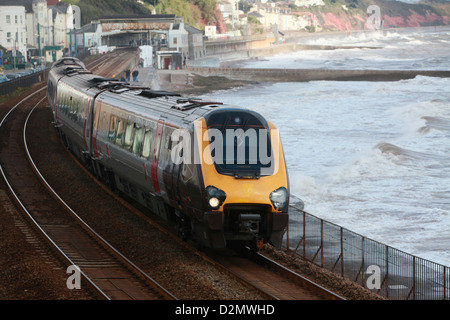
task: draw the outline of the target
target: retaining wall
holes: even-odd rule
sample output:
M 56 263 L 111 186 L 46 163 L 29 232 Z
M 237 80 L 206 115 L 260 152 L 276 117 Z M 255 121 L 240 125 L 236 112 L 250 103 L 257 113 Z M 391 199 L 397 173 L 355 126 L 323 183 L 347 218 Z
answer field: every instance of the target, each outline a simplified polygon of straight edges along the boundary
M 203 76 L 222 76 L 234 80 L 238 80 L 264 82 L 300 82 L 324 80 L 357 81 L 396 81 L 404 79 L 412 79 L 419 75 L 435 77 L 450 77 L 450 71 L 404 70 L 340 70 L 318 69 L 264 69 L 242 68 L 234 68 L 188 67 L 187 70 Z

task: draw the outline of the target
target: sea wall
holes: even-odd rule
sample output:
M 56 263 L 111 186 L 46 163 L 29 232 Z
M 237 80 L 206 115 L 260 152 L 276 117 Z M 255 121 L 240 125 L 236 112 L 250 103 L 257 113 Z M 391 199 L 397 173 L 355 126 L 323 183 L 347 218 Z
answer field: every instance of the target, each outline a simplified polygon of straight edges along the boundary
M 404 79 L 412 79 L 419 75 L 435 77 L 450 77 L 450 71 L 432 71 L 410 70 L 338 70 L 316 69 L 265 69 L 243 68 L 214 68 L 188 67 L 187 70 L 195 74 L 203 76 L 222 76 L 234 80 L 264 82 L 300 82 L 324 80 L 355 81 L 396 81 Z
M 215 58 L 222 60 L 233 59 L 241 59 L 264 56 L 272 56 L 278 54 L 306 50 L 328 50 L 345 49 L 366 48 L 377 49 L 377 47 L 346 46 L 324 45 L 312 45 L 293 43 L 281 43 L 275 44 L 272 38 L 268 38 L 264 43 L 255 41 L 242 39 L 238 40 L 223 41 L 218 43 L 207 43 L 207 55 L 208 59 Z M 293 41 L 299 40 L 302 35 L 296 37 L 292 37 Z M 196 63 L 200 65 L 201 63 L 197 61 Z

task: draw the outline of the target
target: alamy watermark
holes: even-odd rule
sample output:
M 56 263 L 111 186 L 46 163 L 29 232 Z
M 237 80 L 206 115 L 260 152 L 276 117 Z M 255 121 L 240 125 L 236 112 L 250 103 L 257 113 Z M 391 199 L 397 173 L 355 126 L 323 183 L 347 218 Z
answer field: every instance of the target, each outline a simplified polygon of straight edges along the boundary
M 74 289 L 81 289 L 81 271 L 79 267 L 75 265 L 71 265 L 67 268 L 66 272 L 67 274 L 71 274 L 68 278 L 66 282 L 66 284 L 67 288 L 71 290 Z
M 379 6 L 375 5 L 370 5 L 367 9 L 366 13 L 371 14 L 368 18 L 367 17 L 366 24 L 369 30 L 377 30 L 381 29 L 381 22 L 382 24 L 381 17 L 381 10 Z
M 381 269 L 379 266 L 375 265 L 370 265 L 367 269 L 367 273 L 372 275 L 367 278 L 366 283 L 366 288 L 371 290 L 373 289 L 377 289 L 377 290 L 381 289 Z
M 213 164 L 240 165 L 258 165 L 260 168 L 260 174 L 263 175 L 275 174 L 278 170 L 280 143 L 280 137 L 278 129 L 258 129 L 250 128 L 245 130 L 241 128 L 220 130 L 219 129 L 209 128 L 203 132 L 201 141 L 197 141 L 195 133 L 192 137 L 187 129 L 178 129 L 174 130 L 171 136 L 172 146 L 171 155 L 171 159 L 174 164 L 200 164 L 204 163 L 209 165 Z M 197 125 L 196 132 L 202 132 L 202 127 Z

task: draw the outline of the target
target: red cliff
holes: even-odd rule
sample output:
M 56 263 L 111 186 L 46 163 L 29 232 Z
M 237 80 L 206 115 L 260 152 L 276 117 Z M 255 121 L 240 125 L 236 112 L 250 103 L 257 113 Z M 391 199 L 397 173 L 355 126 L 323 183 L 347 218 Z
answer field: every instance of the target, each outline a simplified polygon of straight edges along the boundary
M 450 25 L 450 4 L 433 5 L 401 3 L 397 1 L 392 1 L 388 2 L 379 0 L 374 2 L 380 9 L 380 17 L 384 28 L 407 27 L 435 26 L 442 25 Z M 333 6 L 326 6 L 315 9 L 312 13 L 314 20 L 318 21 L 320 27 L 326 30 L 363 30 L 368 28 L 366 22 L 371 14 L 366 13 L 367 7 L 371 4 L 359 2 L 357 8 L 349 8 L 336 4 Z

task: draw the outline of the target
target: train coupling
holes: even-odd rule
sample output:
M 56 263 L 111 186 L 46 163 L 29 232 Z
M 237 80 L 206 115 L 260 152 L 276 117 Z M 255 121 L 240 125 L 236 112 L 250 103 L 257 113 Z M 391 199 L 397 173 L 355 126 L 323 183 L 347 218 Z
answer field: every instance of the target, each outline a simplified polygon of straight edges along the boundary
M 240 214 L 239 217 L 239 231 L 245 233 L 258 233 L 261 220 L 261 218 L 260 214 Z

